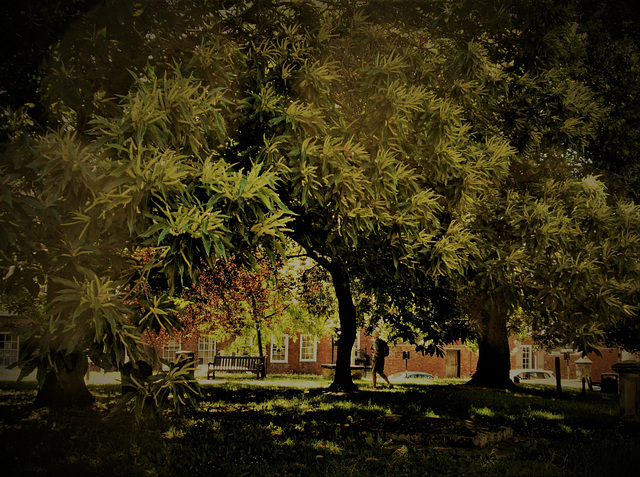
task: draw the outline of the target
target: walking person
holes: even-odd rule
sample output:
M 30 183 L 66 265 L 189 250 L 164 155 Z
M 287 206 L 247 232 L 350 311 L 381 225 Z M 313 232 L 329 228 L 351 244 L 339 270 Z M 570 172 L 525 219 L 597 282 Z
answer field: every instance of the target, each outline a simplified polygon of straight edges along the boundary
M 385 361 L 385 357 L 389 355 L 389 348 L 387 343 L 379 337 L 379 332 L 375 331 L 373 334 L 374 341 L 372 347 L 373 356 L 372 365 L 372 380 L 374 390 L 377 386 L 377 375 L 379 374 L 388 384 L 391 390 L 393 386 L 384 372 Z

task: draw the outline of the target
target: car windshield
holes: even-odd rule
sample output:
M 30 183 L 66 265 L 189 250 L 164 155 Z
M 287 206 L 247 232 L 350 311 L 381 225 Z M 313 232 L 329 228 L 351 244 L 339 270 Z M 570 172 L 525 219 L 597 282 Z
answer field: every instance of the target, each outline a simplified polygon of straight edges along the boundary
M 517 375 L 518 378 L 526 380 L 527 379 L 542 379 L 551 378 L 551 377 L 550 373 L 544 372 L 524 372 Z

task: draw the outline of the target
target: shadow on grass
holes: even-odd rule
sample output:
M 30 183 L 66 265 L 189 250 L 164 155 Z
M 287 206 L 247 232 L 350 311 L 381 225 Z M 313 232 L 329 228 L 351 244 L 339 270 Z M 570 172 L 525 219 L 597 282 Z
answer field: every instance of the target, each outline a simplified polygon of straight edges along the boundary
M 328 393 L 321 380 L 314 387 L 286 386 L 286 376 L 279 382 L 256 383 L 240 380 L 202 385 L 203 398 L 198 407 L 181 418 L 168 414 L 160 421 L 146 420 L 137 428 L 127 413 L 107 422 L 103 418 L 118 396 L 118 385 L 91 386 L 100 405 L 85 411 L 56 412 L 32 409 L 31 403 L 36 392 L 33 383 L 0 383 L 0 430 L 5 458 L 3 475 L 249 475 L 253 476 L 292 475 L 394 475 L 633 475 L 640 464 L 638 438 L 625 438 L 617 432 L 617 396 L 571 391 L 558 398 L 553 389 L 526 386 L 516 392 L 484 391 L 444 382 L 422 385 L 401 385 L 392 390 L 372 390 L 364 386 L 357 394 Z M 475 438 L 484 432 L 501 438 L 483 443 Z M 511 433 L 499 434 L 509 428 Z

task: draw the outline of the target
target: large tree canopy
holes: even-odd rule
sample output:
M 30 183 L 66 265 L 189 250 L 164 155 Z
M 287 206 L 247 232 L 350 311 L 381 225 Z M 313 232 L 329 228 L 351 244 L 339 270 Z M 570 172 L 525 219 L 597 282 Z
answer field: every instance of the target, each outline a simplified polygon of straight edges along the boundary
M 640 156 L 640 43 L 640 4 L 631 0 L 611 0 L 600 2 L 589 0 L 578 0 L 577 5 L 581 33 L 585 35 L 587 45 L 582 78 L 598 95 L 606 108 L 606 117 L 599 125 L 596 140 L 590 144 L 587 155 L 596 173 L 603 175 L 611 192 L 616 195 L 627 196 L 638 202 Z
M 179 0 L 174 2 L 108 0 L 80 18 L 51 49 L 39 93 L 49 131 L 33 130 L 24 109 L 6 111 L 1 211 L 2 263 L 9 271 L 3 285 L 43 299 L 42 306 L 21 306 L 38 324 L 22 359 L 26 370 L 38 367 L 40 380 L 77 367 L 85 355 L 107 367 L 141 351 L 139 335 L 144 329 L 171 329 L 180 325 L 172 314 L 171 292 L 197 280 L 197 267 L 231 255 L 251 265 L 255 248 L 282 254 L 287 235 L 330 274 L 338 302 L 340 327 L 335 389 L 353 389 L 348 363 L 358 321 L 353 298 L 354 278 L 362 285 L 383 283 L 375 277 L 402 274 L 417 292 L 412 295 L 378 287 L 377 295 L 403 307 L 402 321 L 420 315 L 449 321 L 453 330 L 462 330 L 438 304 L 436 293 L 456 290 L 487 336 L 497 333 L 486 349 L 504 359 L 506 321 L 533 282 L 541 299 L 554 293 L 543 288 L 562 276 L 542 277 L 543 271 L 560 263 L 580 261 L 579 248 L 596 246 L 576 238 L 589 221 L 556 226 L 566 237 L 549 236 L 564 214 L 574 221 L 597 210 L 598 200 L 586 193 L 572 205 L 566 191 L 592 182 L 569 183 L 597 129 L 603 109 L 580 76 L 582 37 L 577 33 L 570 5 L 553 2 L 362 2 L 262 1 L 244 2 Z M 565 291 L 567 310 L 594 289 Z M 406 331 L 431 334 L 440 327 L 408 322 Z M 612 277 L 597 265 L 594 286 L 604 286 Z M 531 252 L 541 234 L 551 260 Z M 534 222 L 536 204 L 549 211 L 548 222 Z M 151 255 L 142 265 L 135 257 L 142 247 Z M 612 216 L 624 221 L 624 205 Z M 161 277 L 163 287 L 146 286 Z M 556 316 L 584 316 L 564 310 Z
M 239 256 L 258 241 L 283 240 L 284 208 L 274 189 L 278 178 L 258 164 L 243 169 L 219 159 L 215 151 L 226 147 L 230 139 L 224 114 L 227 90 L 222 79 L 214 89 L 166 64 L 158 70 L 145 66 L 150 54 L 115 71 L 107 58 L 129 49 L 125 41 L 135 29 L 136 11 L 106 8 L 86 17 L 70 31 L 51 56 L 52 68 L 44 83 L 42 93 L 50 105 L 48 122 L 55 130 L 41 134 L 29 132 L 27 121 L 9 121 L 5 130 L 13 140 L 3 152 L 2 261 L 8 271 L 2 284 L 8 297 L 24 291 L 28 299 L 13 302 L 13 308 L 35 323 L 20 352 L 24 375 L 36 368 L 42 386 L 38 401 L 43 404 L 59 404 L 82 393 L 80 403 L 91 401 L 82 381 L 82 363 L 87 356 L 103 367 L 121 366 L 126 354 L 134 360 L 144 352 L 139 336 L 143 330 L 172 329 L 180 325 L 167 292 L 194 276 L 199 260 L 210 262 L 232 250 Z M 155 295 L 145 283 L 160 272 L 165 278 L 165 292 Z M 142 267 L 135 255 L 140 246 L 154 252 Z M 107 25 L 119 25 L 123 15 L 128 18 L 124 28 L 113 27 L 113 35 L 106 36 Z M 87 37 L 93 26 L 103 28 L 97 37 Z M 158 54 L 149 37 L 140 41 Z
M 441 84 L 458 76 L 433 48 L 421 48 L 416 30 L 398 32 L 389 24 L 370 23 L 358 12 L 311 2 L 208 3 L 185 16 L 175 4 L 107 2 L 75 25 L 53 51 L 41 93 L 49 106 L 49 124 L 60 129 L 37 137 L 20 135 L 18 128 L 11 129 L 17 161 L 6 166 L 14 201 L 24 206 L 25 216 L 15 216 L 21 209 L 7 211 L 8 263 L 34 263 L 28 248 L 44 250 L 46 260 L 29 276 L 26 265 L 19 267 L 13 281 L 62 275 L 65 280 L 57 293 L 67 293 L 72 283 L 108 279 L 147 279 L 150 270 L 161 269 L 171 288 L 195 277 L 196 264 L 226 255 L 231 249 L 239 258 L 260 242 L 267 242 L 266 250 L 277 250 L 286 232 L 331 274 L 339 304 L 340 339 L 335 387 L 352 389 L 348 359 L 355 336 L 356 318 L 351 289 L 352 274 L 367 269 L 359 250 L 364 244 L 385 249 L 394 264 L 412 270 L 419 254 L 432 258 L 432 276 L 461 272 L 468 239 L 460 219 L 464 207 L 506 172 L 511 150 L 498 135 L 472 136 L 465 122 L 462 109 Z M 140 272 L 131 273 L 127 254 L 137 246 L 155 247 L 156 252 Z M 43 240 L 23 235 L 35 218 L 42 225 Z M 62 273 L 57 257 L 71 256 L 76 261 Z M 162 310 L 163 298 L 156 298 L 145 310 Z M 85 322 L 71 306 L 58 316 L 68 315 Z M 143 286 L 117 286 L 113 290 L 149 290 Z M 111 265 L 109 255 L 121 259 L 119 266 Z
M 507 176 L 466 206 L 463 224 L 472 238 L 464 275 L 447 286 L 458 290 L 458 297 L 472 322 L 479 324 L 480 363 L 472 384 L 508 387 L 509 356 L 507 326 L 513 313 L 528 309 L 531 328 L 543 343 L 566 341 L 582 351 L 590 351 L 602 326 L 623 319 L 626 327 L 636 318 L 638 236 L 632 231 L 637 225 L 637 210 L 633 204 L 613 205 L 602 184 L 586 175 L 606 164 L 605 153 L 622 157 L 611 157 L 612 175 L 627 174 L 624 182 L 633 181 L 633 156 L 625 156 L 623 148 L 632 149 L 634 128 L 616 132 L 611 137 L 621 138 L 609 142 L 610 116 L 633 122 L 635 113 L 613 100 L 634 95 L 635 75 L 621 67 L 637 62 L 637 42 L 624 43 L 634 30 L 627 28 L 612 35 L 609 2 L 604 2 L 595 13 L 587 14 L 578 2 L 501 2 L 457 2 L 453 4 L 382 4 L 374 15 L 394 19 L 404 32 L 417 25 L 431 45 L 438 48 L 449 75 L 440 87 L 463 108 L 470 134 L 480 138 L 489 133 L 502 135 L 515 150 Z M 377 304 L 394 311 L 383 315 L 403 330 L 410 320 L 413 330 L 434 328 L 442 340 L 455 330 L 462 338 L 467 330 L 445 316 L 434 314 L 434 304 L 449 292 L 429 286 L 428 272 L 421 288 L 404 281 L 405 289 L 386 285 Z M 607 37 L 597 26 L 603 24 L 600 12 L 604 9 L 608 34 L 615 36 L 616 72 L 630 75 L 630 81 L 611 84 L 594 66 L 606 53 L 608 45 L 597 45 L 597 38 Z M 617 254 L 601 256 L 603 242 L 608 250 L 623 250 L 626 261 L 610 266 Z M 423 267 L 428 271 L 434 264 L 428 256 Z M 617 190 L 621 183 L 607 182 Z M 616 169 L 614 162 L 627 164 Z M 427 317 L 428 327 L 420 322 Z

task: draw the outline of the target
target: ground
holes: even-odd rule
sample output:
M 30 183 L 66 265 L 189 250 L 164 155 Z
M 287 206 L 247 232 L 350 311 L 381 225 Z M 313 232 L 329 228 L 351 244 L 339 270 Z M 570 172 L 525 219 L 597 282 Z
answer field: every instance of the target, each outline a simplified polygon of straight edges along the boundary
M 640 463 L 640 439 L 619 434 L 617 396 L 568 390 L 558 397 L 551 386 L 523 387 L 520 393 L 471 389 L 458 381 L 435 380 L 425 385 L 399 385 L 393 389 L 371 389 L 369 381 L 357 380 L 360 391 L 351 394 L 327 392 L 330 380 L 309 376 L 272 376 L 263 381 L 231 374 L 228 380 L 202 381 L 203 400 L 182 418 L 169 413 L 158 420 L 144 419 L 138 427 L 127 412 L 105 420 L 119 396 L 119 384 L 88 384 L 99 402 L 85 411 L 34 409 L 31 403 L 35 394 L 35 383 L 0 382 L 0 439 L 4 444 L 3 476 L 76 475 L 168 476 L 179 475 L 301 475 L 398 476 L 407 475 L 488 475 L 567 476 L 634 475 Z M 107 379 L 102 373 L 92 373 L 90 381 Z

